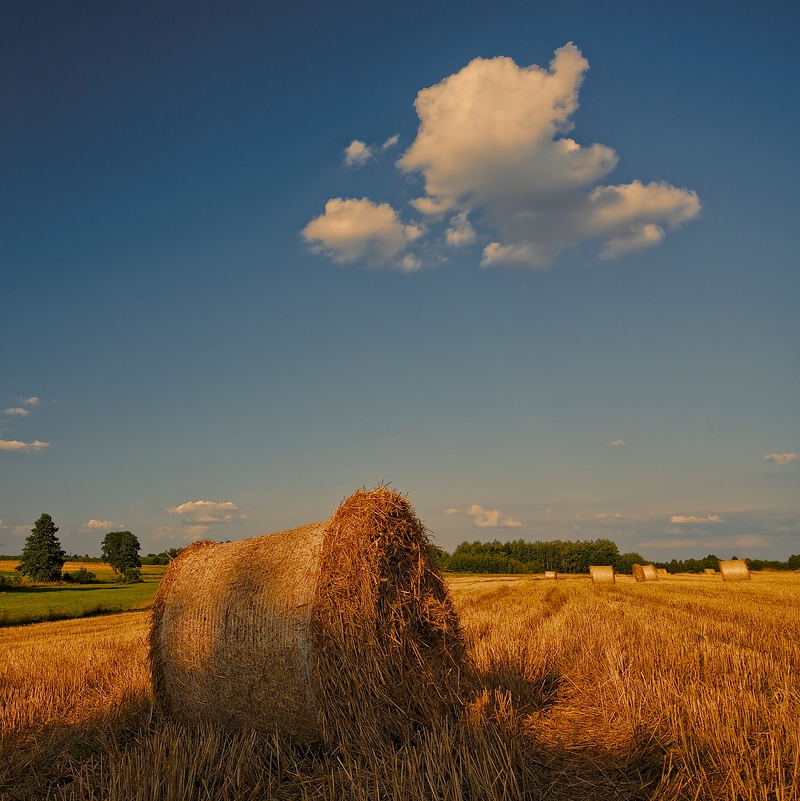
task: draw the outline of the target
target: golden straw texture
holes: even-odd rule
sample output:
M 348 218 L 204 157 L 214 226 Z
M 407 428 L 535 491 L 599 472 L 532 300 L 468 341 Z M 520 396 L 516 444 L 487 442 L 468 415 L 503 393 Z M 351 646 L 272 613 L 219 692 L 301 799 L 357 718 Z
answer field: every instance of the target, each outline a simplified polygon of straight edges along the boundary
M 613 566 L 590 566 L 590 575 L 593 583 L 615 583 L 615 576 Z
M 742 560 L 720 560 L 720 570 L 724 581 L 739 580 L 750 580 L 751 576 L 746 561 Z
M 658 574 L 655 567 L 651 564 L 643 566 L 635 563 L 632 567 L 632 572 L 637 582 L 658 581 Z
M 212 721 L 230 729 L 277 728 L 299 742 L 324 741 L 327 745 L 376 747 L 408 737 L 416 729 L 457 713 L 460 670 L 464 648 L 459 622 L 441 576 L 432 561 L 426 532 L 405 498 L 383 486 L 371 491 L 361 489 L 343 503 L 330 521 L 232 543 L 197 543 L 184 550 L 170 566 L 153 603 L 150 637 L 150 655 L 156 703 L 164 715 L 188 722 Z

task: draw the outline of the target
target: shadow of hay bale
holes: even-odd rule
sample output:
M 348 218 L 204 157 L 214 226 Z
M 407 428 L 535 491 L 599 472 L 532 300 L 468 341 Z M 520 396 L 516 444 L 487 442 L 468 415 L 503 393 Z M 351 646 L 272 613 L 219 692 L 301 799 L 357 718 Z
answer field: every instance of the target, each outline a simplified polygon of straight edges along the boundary
M 406 739 L 415 730 L 460 713 L 459 686 L 464 650 L 461 628 L 440 573 L 432 561 L 425 529 L 404 497 L 382 486 L 370 491 L 362 489 L 343 502 L 329 521 L 241 541 L 219 544 L 201 541 L 186 549 L 170 566 L 154 601 L 150 634 L 150 654 L 155 701 L 163 715 L 183 722 L 213 722 L 230 730 L 250 728 L 277 729 L 300 743 L 322 742 L 330 746 L 376 748 Z

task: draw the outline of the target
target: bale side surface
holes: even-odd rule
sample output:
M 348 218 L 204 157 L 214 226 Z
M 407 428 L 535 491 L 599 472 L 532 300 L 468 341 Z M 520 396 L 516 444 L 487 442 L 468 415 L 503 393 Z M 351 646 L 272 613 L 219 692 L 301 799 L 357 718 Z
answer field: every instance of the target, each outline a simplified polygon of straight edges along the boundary
M 593 583 L 615 583 L 615 575 L 613 566 L 590 566 L 590 575 Z
M 632 572 L 634 577 L 637 582 L 642 582 L 646 581 L 646 579 L 643 566 L 638 564 L 632 564 Z
M 737 580 L 751 580 L 750 572 L 746 562 L 743 560 L 720 560 L 720 570 L 724 581 Z
M 550 579 L 557 580 L 558 576 L 558 575 L 557 571 L 545 571 L 544 578 L 546 579 Z
M 406 740 L 420 726 L 430 727 L 459 711 L 458 691 L 464 648 L 461 628 L 442 577 L 431 558 L 427 533 L 405 498 L 383 486 L 370 491 L 360 490 L 342 503 L 327 527 L 312 618 L 312 644 L 314 674 L 323 738 L 330 744 L 376 747 Z
M 232 543 L 197 543 L 184 550 L 172 563 L 157 592 L 151 612 L 150 654 L 155 700 L 160 710 L 172 718 L 189 722 L 210 721 L 231 729 L 250 727 L 277 728 L 300 740 L 318 739 L 317 706 L 313 690 L 310 627 L 311 604 L 319 570 L 325 524 L 312 525 Z

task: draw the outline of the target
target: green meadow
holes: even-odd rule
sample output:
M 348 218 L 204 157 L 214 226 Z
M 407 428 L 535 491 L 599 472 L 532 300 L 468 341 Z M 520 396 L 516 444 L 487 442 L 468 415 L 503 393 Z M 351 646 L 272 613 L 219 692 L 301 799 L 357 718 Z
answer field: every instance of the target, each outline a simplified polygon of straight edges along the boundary
M 0 626 L 11 626 L 48 621 L 52 621 L 146 609 L 150 607 L 160 579 L 167 568 L 158 566 L 147 566 L 142 569 L 142 583 L 122 584 L 113 581 L 113 572 L 107 565 L 92 563 L 70 563 L 64 566 L 65 572 L 73 572 L 84 568 L 97 576 L 92 584 L 32 584 L 23 581 L 19 586 L 0 591 Z M 0 564 L 0 574 L 9 577 L 16 576 L 14 569 L 16 563 L 5 561 Z

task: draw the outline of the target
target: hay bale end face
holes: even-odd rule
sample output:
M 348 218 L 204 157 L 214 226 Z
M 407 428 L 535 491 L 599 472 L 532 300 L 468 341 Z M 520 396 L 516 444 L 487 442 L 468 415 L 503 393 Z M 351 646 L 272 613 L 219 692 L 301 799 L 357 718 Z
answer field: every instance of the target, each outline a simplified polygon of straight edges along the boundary
M 615 575 L 613 566 L 590 566 L 590 576 L 593 583 L 615 583 Z
M 656 571 L 659 577 L 668 575 L 668 572 L 666 568 L 657 568 Z
M 186 548 L 171 565 L 156 594 L 151 614 L 150 655 L 155 702 L 164 715 L 187 722 L 213 722 L 232 730 L 247 728 L 277 729 L 298 742 L 348 746 L 388 744 L 456 712 L 464 647 L 459 622 L 440 572 L 432 562 L 425 530 L 405 498 L 385 487 L 359 491 L 343 502 L 329 521 L 222 545 L 203 541 Z
M 750 572 L 746 561 L 742 560 L 720 560 L 719 564 L 723 580 L 726 581 L 751 580 Z
M 544 576 L 545 579 L 557 580 L 558 576 L 558 575 L 557 571 L 545 571 Z

